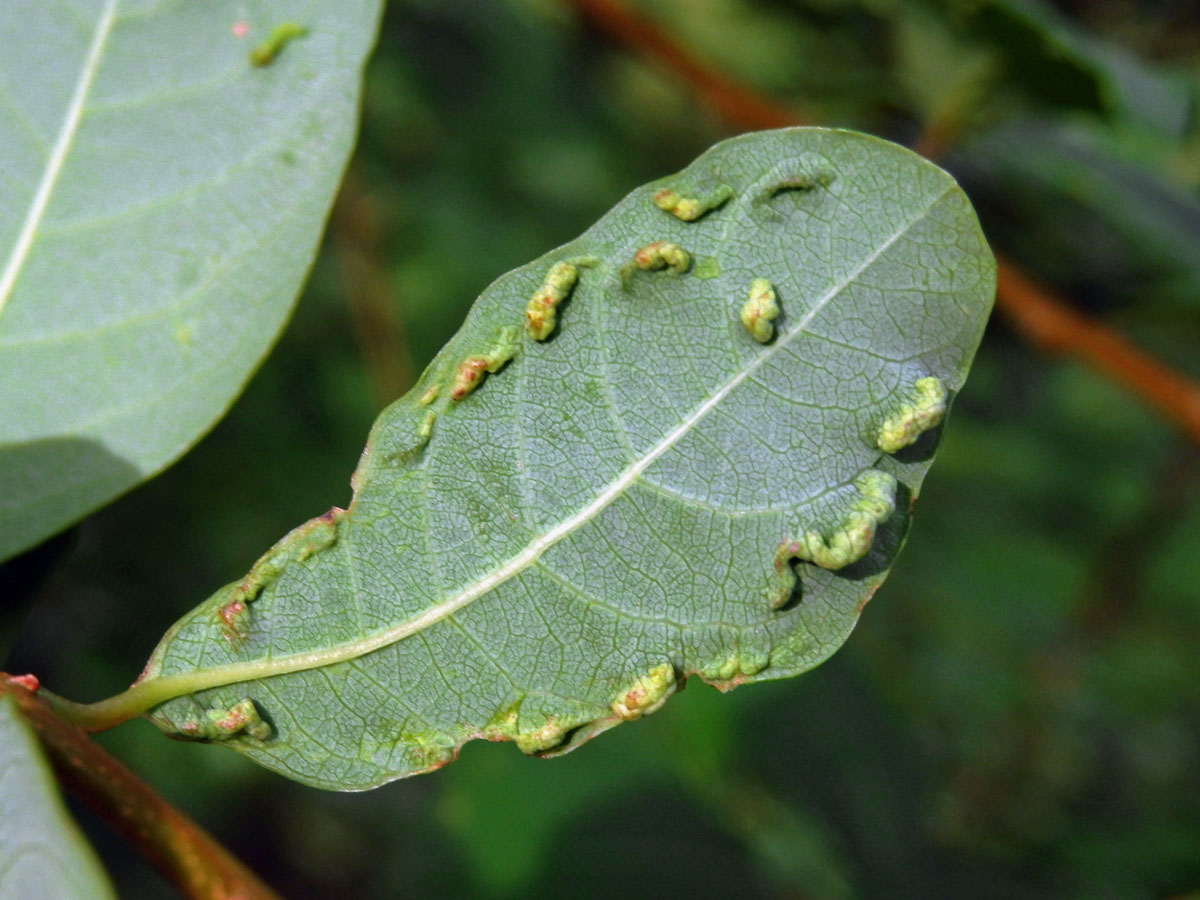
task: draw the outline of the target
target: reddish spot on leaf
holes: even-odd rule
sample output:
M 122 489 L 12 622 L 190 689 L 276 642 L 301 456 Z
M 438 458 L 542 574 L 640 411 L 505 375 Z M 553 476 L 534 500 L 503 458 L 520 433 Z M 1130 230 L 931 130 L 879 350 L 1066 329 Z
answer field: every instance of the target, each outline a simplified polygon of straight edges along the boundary
M 457 760 L 458 756 L 458 749 L 455 748 L 450 755 L 434 761 L 430 767 L 430 771 L 435 771 L 444 767 Z
M 466 359 L 458 368 L 454 384 L 450 394 L 451 398 L 456 401 L 461 400 L 474 389 L 481 379 L 488 366 L 488 360 L 480 355 Z
M 36 675 L 30 674 L 9 676 L 10 682 L 17 684 L 31 692 L 36 692 L 40 686 L 40 682 Z
M 234 600 L 221 607 L 217 612 L 217 616 L 221 623 L 226 638 L 230 644 L 236 646 L 244 637 L 244 633 L 240 619 L 247 607 L 241 600 Z
M 231 27 L 232 35 L 238 38 L 243 38 L 249 33 L 249 23 L 244 21 L 237 21 Z

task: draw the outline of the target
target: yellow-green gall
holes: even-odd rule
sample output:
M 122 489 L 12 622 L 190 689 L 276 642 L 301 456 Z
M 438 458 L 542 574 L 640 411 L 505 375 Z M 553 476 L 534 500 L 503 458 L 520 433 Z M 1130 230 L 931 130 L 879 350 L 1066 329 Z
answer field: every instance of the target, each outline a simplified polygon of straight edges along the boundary
M 515 354 L 519 346 L 518 331 L 515 326 L 507 326 L 499 330 L 493 343 L 484 353 L 473 355 L 461 362 L 457 368 L 451 385 L 450 398 L 456 402 L 461 400 L 476 388 L 486 373 L 495 373 L 507 363 Z
M 724 660 L 717 661 L 700 671 L 701 676 L 709 681 L 732 687 L 744 680 L 764 670 L 769 665 L 769 654 L 764 650 L 756 650 L 749 648 L 740 648 Z
M 681 274 L 686 272 L 691 262 L 691 256 L 677 244 L 664 241 L 654 241 L 635 252 L 633 261 L 637 268 L 643 270 L 658 270 L 666 268 L 673 274 Z
M 760 343 L 767 343 L 774 335 L 775 329 L 773 322 L 780 314 L 775 291 L 771 282 L 763 277 L 752 280 L 747 299 L 741 308 L 740 315 L 741 322 L 752 337 Z
M 635 720 L 659 710 L 676 688 L 675 668 L 670 664 L 662 664 L 635 680 L 633 684 L 621 692 L 611 705 L 613 712 L 621 719 L 627 721 Z
M 513 737 L 513 741 L 521 752 L 530 755 L 551 749 L 561 744 L 566 736 L 568 729 L 557 722 L 552 715 L 542 727 L 532 730 L 518 733 Z
M 836 180 L 833 172 L 824 169 L 815 171 L 795 173 L 781 177 L 767 185 L 758 195 L 759 200 L 768 199 L 780 193 L 787 191 L 798 191 L 805 192 L 813 190 L 819 187 L 828 187 Z
M 247 575 L 239 582 L 234 585 L 229 595 L 229 604 L 244 604 L 254 601 L 264 589 L 279 578 L 287 567 L 295 562 L 302 562 L 336 542 L 338 535 L 338 523 L 345 514 L 345 510 L 333 506 L 325 513 L 308 521 L 293 529 L 257 560 Z M 221 609 L 241 612 L 230 605 Z
M 287 44 L 308 34 L 308 28 L 293 22 L 286 22 L 274 27 L 265 39 L 251 51 L 250 58 L 251 63 L 257 67 L 263 67 L 271 64 Z
M 796 587 L 796 576 L 791 564 L 793 559 L 811 562 L 820 567 L 832 570 L 840 569 L 863 558 L 871 548 L 877 529 L 894 511 L 897 483 L 890 474 L 869 468 L 856 478 L 854 484 L 858 497 L 845 513 L 839 526 L 827 534 L 815 529 L 805 531 L 801 537 L 782 541 L 777 548 L 774 563 L 775 574 L 770 599 L 770 606 L 777 609 L 787 605 Z
M 262 719 L 253 701 L 247 698 L 228 708 L 218 708 L 207 710 L 202 718 L 189 720 L 180 726 L 180 733 L 188 737 L 220 741 L 242 734 L 258 740 L 265 740 L 271 736 L 271 726 Z
M 459 401 L 472 392 L 481 381 L 487 371 L 488 361 L 486 357 L 481 355 L 469 357 L 459 364 L 455 372 L 450 395 L 453 400 Z
M 547 273 L 540 288 L 530 299 L 526 308 L 526 330 L 532 338 L 539 341 L 546 340 L 553 332 L 556 326 L 556 307 L 569 296 L 579 277 L 579 267 L 573 263 L 562 261 L 554 264 Z
M 855 478 L 855 487 L 860 496 L 850 507 L 839 528 L 827 535 L 817 531 L 807 531 L 792 555 L 796 558 L 809 561 L 824 568 L 837 570 L 863 558 L 872 546 L 877 526 L 888 518 L 894 510 L 896 482 L 892 476 L 879 470 L 869 469 Z
M 457 758 L 458 748 L 444 737 L 439 736 L 434 738 L 417 737 L 410 741 L 409 753 L 418 769 L 428 771 L 439 769 L 452 762 Z
M 430 439 L 436 419 L 436 413 L 433 411 L 429 411 L 422 420 L 418 427 L 417 434 L 418 440 L 423 444 Z
M 664 188 L 653 195 L 653 203 L 660 209 L 671 214 L 684 221 L 694 221 L 709 211 L 723 205 L 733 194 L 733 190 L 729 185 L 721 184 L 708 193 L 694 197 L 686 197 L 674 188 Z
M 524 699 L 523 695 L 505 707 L 498 710 L 487 722 L 480 732 L 480 736 L 491 741 L 514 740 L 518 735 L 519 711 Z
M 946 388 L 938 378 L 932 376 L 918 379 L 914 384 L 910 403 L 903 405 L 899 411 L 885 419 L 878 429 L 876 443 L 879 449 L 888 453 L 893 453 L 915 442 L 921 434 L 941 423 L 946 413 L 948 393 Z

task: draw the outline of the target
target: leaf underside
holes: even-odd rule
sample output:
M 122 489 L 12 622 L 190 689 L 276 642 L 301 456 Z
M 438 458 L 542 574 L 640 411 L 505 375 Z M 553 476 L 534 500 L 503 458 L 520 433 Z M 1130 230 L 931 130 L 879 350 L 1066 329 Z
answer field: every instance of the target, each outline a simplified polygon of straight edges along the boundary
M 115 897 L 100 864 L 64 808 L 49 766 L 29 726 L 25 723 L 15 702 L 8 695 L 0 695 L 0 898 L 54 898 L 58 900 L 103 900 Z
M 203 3 L 148 0 L 5 0 L 0 15 L 0 416 L 0 560 L 33 545 L 164 468 L 197 440 L 230 405 L 281 329 L 313 259 L 323 223 L 353 143 L 362 64 L 374 38 L 380 1 L 274 3 L 269 0 L 207 0 Z M 265 65 L 255 66 L 250 55 L 286 13 L 308 30 Z
M 934 424 L 964 379 L 993 300 L 994 264 L 968 200 L 945 172 L 900 147 L 860 134 L 821 129 L 790 129 L 744 135 L 713 147 L 682 173 L 636 190 L 578 239 L 493 282 L 414 389 L 380 415 L 354 479 L 354 502 L 294 530 L 241 581 L 224 588 L 174 626 L 152 656 L 144 681 L 180 686 L 152 717 L 167 732 L 223 740 L 268 767 L 313 786 L 363 789 L 446 764 L 469 739 L 514 740 L 526 753 L 561 753 L 616 723 L 657 709 L 689 674 L 721 687 L 794 675 L 818 664 L 841 646 L 896 555 L 940 431 Z M 525 314 L 555 296 L 551 328 Z M 901 449 L 879 450 L 881 427 Z

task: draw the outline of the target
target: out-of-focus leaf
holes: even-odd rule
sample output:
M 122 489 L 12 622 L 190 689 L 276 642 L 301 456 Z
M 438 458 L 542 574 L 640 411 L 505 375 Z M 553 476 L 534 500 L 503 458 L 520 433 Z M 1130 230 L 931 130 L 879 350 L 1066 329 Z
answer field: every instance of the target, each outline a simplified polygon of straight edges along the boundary
M 979 202 L 996 208 L 995 235 L 1040 263 L 1038 268 L 1056 283 L 1078 287 L 1122 287 L 1135 293 L 1139 302 L 1154 300 L 1195 308 L 1200 291 L 1200 259 L 1196 252 L 1196 235 L 1200 233 L 1200 197 L 1174 183 L 1117 144 L 1108 131 L 1080 122 L 1065 124 L 1039 120 L 1016 120 L 961 147 L 950 160 L 951 168 L 961 176 Z
M 948 139 L 969 128 L 976 120 L 988 116 L 988 97 L 996 79 L 999 57 L 997 50 L 983 42 L 955 32 L 943 16 L 920 4 L 899 5 L 891 18 L 893 47 L 896 59 L 895 79 L 908 99 L 908 107 L 918 116 L 926 133 L 949 126 Z
M 7 900 L 102 900 L 115 897 L 101 866 L 64 808 L 49 768 L 33 734 L 22 718 L 15 702 L 6 695 L 0 697 L 0 898 Z
M 265 0 L 162 4 L 136 0 L 15 0 L 0 20 L 0 273 L 0 559 L 27 548 L 165 467 L 195 441 L 227 408 L 281 329 L 311 261 L 326 213 L 354 138 L 361 65 L 374 37 L 380 4 L 375 0 L 291 5 L 286 12 L 305 32 L 251 63 L 285 13 Z
M 356 495 L 348 513 L 334 509 L 291 532 L 241 581 L 221 590 L 169 630 L 135 692 L 160 706 L 154 719 L 170 733 L 227 741 L 267 766 L 316 786 L 360 789 L 445 765 L 469 739 L 513 740 L 528 753 L 563 752 L 617 723 L 655 710 L 690 673 L 723 686 L 793 675 L 820 663 L 844 641 L 899 549 L 936 441 L 936 429 L 892 453 L 879 449 L 900 420 L 910 421 L 920 383 L 959 390 L 991 304 L 995 268 L 969 203 L 946 173 L 908 151 L 867 136 L 818 128 L 745 135 L 716 147 L 679 175 L 636 190 L 580 238 L 495 281 L 412 391 L 380 416 L 354 479 Z M 564 264 L 579 278 L 548 333 L 535 327 L 542 291 L 560 289 Z M 772 322 L 745 320 L 767 293 L 759 279 L 769 279 L 782 314 Z M 689 222 L 687 203 L 700 197 L 708 211 Z M 485 363 L 498 371 L 472 382 Z
M 1041 63 L 1071 64 L 1094 83 L 1101 106 L 1110 115 L 1142 129 L 1170 138 L 1179 138 L 1190 124 L 1195 97 L 1185 82 L 1153 69 L 1124 48 L 1085 32 L 1074 26 L 1049 4 L 1038 0 L 990 0 L 982 8 L 980 19 L 987 29 L 1014 49 L 1030 37 L 1040 44 Z M 1029 72 L 1031 61 L 1027 55 L 1017 64 Z M 1039 85 L 1039 92 L 1053 91 L 1054 85 Z

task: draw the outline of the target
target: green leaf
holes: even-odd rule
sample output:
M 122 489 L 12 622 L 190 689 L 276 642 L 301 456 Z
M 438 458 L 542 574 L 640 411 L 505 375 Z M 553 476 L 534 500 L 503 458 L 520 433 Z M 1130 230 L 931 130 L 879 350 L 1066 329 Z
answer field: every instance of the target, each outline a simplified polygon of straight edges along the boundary
M 354 501 L 298 527 L 265 555 L 246 578 L 221 590 L 170 629 L 132 692 L 99 705 L 92 713 L 160 705 L 153 719 L 169 733 L 227 742 L 270 768 L 315 786 L 354 790 L 440 767 L 469 739 L 513 740 L 526 752 L 548 755 L 570 749 L 608 727 L 656 710 L 691 673 L 721 688 L 792 675 L 815 666 L 840 646 L 893 562 L 933 451 L 948 396 L 960 390 L 994 296 L 994 264 L 968 201 L 947 174 L 907 150 L 867 136 L 820 128 L 749 134 L 720 144 L 679 175 L 635 190 L 581 237 L 491 284 L 411 393 L 380 415 L 354 479 Z
M 192 445 L 230 405 L 283 326 L 315 251 L 323 222 L 354 140 L 361 66 L 375 34 L 379 2 L 289 4 L 289 16 L 307 32 L 277 46 L 267 65 L 252 65 L 251 56 L 282 22 L 278 5 L 261 0 L 194 3 L 135 0 L 13 0 L 0 22 L 0 240 L 0 560 L 32 545 L 159 471 Z
M 34 736 L 11 697 L 3 694 L 0 698 L 0 897 L 27 900 L 99 900 L 116 897 L 98 861 L 64 808 L 48 765 Z

